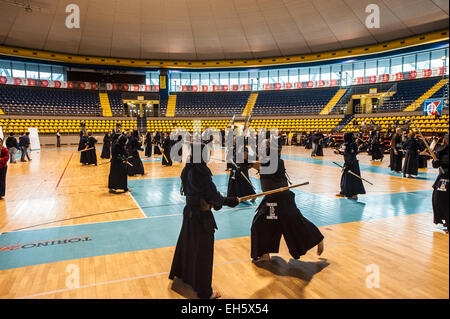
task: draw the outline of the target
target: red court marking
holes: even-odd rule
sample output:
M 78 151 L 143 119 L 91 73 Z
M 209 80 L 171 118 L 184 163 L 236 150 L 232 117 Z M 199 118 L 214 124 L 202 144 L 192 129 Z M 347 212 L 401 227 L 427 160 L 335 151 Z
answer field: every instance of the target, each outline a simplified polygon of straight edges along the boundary
M 64 175 L 70 161 L 74 153 L 75 152 L 73 152 L 70 157 L 60 177 L 57 184 L 56 185 L 55 189 L 57 189 Z

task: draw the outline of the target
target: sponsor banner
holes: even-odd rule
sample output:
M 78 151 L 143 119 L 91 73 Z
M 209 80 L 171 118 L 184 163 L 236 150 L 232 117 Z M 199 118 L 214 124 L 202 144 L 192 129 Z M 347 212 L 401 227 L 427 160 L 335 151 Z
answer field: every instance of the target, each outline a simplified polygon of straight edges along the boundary
M 443 99 L 439 99 L 428 99 L 424 101 L 423 108 L 423 115 L 428 116 L 442 116 Z

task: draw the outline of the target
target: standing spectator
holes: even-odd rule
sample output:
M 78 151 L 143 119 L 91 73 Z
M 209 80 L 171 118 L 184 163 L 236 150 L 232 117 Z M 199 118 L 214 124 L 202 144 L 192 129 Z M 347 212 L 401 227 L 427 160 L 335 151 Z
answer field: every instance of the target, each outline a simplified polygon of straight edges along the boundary
M 31 159 L 28 153 L 28 151 L 30 144 L 29 132 L 28 132 L 24 134 L 19 138 L 19 145 L 21 152 L 21 162 L 26 162 L 25 157 L 26 156 L 30 162 L 31 160 Z
M 10 133 L 10 135 L 6 140 L 6 146 L 8 149 L 10 156 L 10 162 L 15 164 L 16 162 L 16 158 L 15 160 L 18 144 L 17 140 L 14 136 L 14 133 Z
M 3 141 L 0 137 L 0 200 L 5 196 L 6 184 L 6 180 L 7 166 L 9 158 L 9 152 L 7 148 L 3 146 Z
M 57 145 L 58 149 L 61 145 L 60 140 L 61 139 L 60 130 L 58 129 L 56 133 Z

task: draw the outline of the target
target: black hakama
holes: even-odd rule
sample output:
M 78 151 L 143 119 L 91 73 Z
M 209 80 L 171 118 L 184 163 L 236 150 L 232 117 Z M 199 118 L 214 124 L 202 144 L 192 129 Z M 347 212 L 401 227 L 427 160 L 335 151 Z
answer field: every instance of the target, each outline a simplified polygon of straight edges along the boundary
M 343 153 L 344 157 L 344 169 L 341 177 L 340 186 L 341 190 L 339 194 L 349 198 L 361 194 L 366 194 L 365 189 L 362 180 L 348 172 L 351 171 L 358 176 L 362 176 L 361 175 L 359 164 L 356 156 L 358 152 L 358 148 L 356 143 L 354 141 L 344 143 L 345 148 Z
M 126 139 L 124 136 L 119 138 L 119 140 L 113 144 L 112 149 L 112 153 L 109 177 L 108 182 L 108 188 L 111 190 L 122 189 L 126 192 L 128 190 L 127 183 L 127 170 L 126 166 L 129 166 L 122 161 L 126 158 L 127 154 L 124 147 Z
M 82 153 L 86 153 L 86 164 L 92 164 L 97 165 L 97 156 L 96 152 L 95 145 L 97 141 L 94 137 L 90 136 L 88 139 L 87 146 L 89 150 L 88 150 Z
M 309 250 L 319 244 L 324 238 L 318 228 L 306 218 L 302 215 L 295 202 L 295 194 L 290 191 L 285 191 L 280 193 L 269 195 L 264 198 L 258 208 L 251 227 L 251 257 L 255 259 L 269 253 L 278 253 L 282 234 L 288 247 L 289 252 L 294 259 L 298 259 Z
M 127 145 L 128 158 L 128 162 L 132 165 L 127 165 L 127 172 L 128 176 L 140 175 L 144 175 L 145 173 L 143 164 L 140 158 L 139 151 L 140 147 L 141 149 L 141 144 L 135 136 L 131 136 Z
M 396 133 L 397 134 L 394 134 L 391 141 L 390 156 L 390 170 L 396 172 L 400 172 L 402 171 L 403 151 L 401 145 L 401 136 Z M 396 155 L 394 150 L 396 150 L 397 154 Z
M 366 194 L 365 189 L 363 183 L 361 179 L 353 175 L 348 172 L 350 170 L 357 175 L 361 176 L 358 160 L 354 159 L 347 165 L 341 177 L 340 185 L 341 189 L 340 194 L 346 197 L 351 197 L 355 196 L 359 194 Z
M 80 163 L 84 164 L 88 164 L 88 160 L 87 153 L 89 151 L 83 151 L 88 148 L 88 137 L 86 136 L 82 136 L 80 139 L 78 150 L 79 151 L 81 152 L 80 157 Z
M 160 149 L 161 143 L 161 138 L 159 133 L 157 132 L 154 139 L 154 154 L 157 155 L 162 155 L 162 153 Z
M 432 202 L 433 210 L 433 219 L 435 224 L 442 224 L 444 220 L 444 225 L 448 231 L 449 213 L 449 169 L 449 148 L 447 144 L 443 149 L 435 153 L 438 159 L 437 161 L 432 161 L 432 166 L 435 168 L 439 168 L 439 174 L 433 186 Z
M 109 135 L 107 134 L 104 136 L 102 150 L 101 155 L 100 157 L 104 159 L 109 159 L 111 156 L 111 139 Z
M 410 138 L 404 143 L 403 148 L 407 150 L 406 151 L 405 158 L 403 166 L 403 177 L 407 174 L 412 175 L 418 175 L 419 161 L 419 145 L 416 139 L 414 138 Z
M 237 167 L 232 166 L 231 171 L 229 177 L 227 195 L 228 197 L 234 196 L 241 197 L 256 194 L 253 185 L 250 184 L 249 181 L 251 182 L 249 177 L 248 168 L 246 164 L 244 164 Z
M 162 149 L 163 147 L 162 165 L 165 166 L 172 166 L 173 163 L 172 162 L 171 155 L 170 155 L 173 142 L 170 138 L 171 137 L 166 137 L 163 142 Z
M 224 205 L 235 207 L 238 203 L 237 199 L 232 200 L 222 197 L 216 188 L 211 178 L 212 174 L 206 164 L 193 164 L 187 163 L 181 174 L 182 186 L 182 194 L 186 196 L 186 205 L 183 211 L 183 223 L 177 243 L 169 276 L 169 279 L 179 278 L 192 287 L 200 298 L 210 298 L 213 292 L 212 285 L 213 258 L 214 252 L 214 234 L 217 227 L 211 208 L 219 209 Z
M 151 157 L 152 155 L 152 143 L 151 134 L 149 131 L 146 135 L 145 142 L 145 157 Z

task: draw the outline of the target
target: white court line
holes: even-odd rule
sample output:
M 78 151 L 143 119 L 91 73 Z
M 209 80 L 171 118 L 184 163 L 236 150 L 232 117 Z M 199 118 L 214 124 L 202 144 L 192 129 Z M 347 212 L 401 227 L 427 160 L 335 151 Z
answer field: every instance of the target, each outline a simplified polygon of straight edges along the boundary
M 147 217 L 143 210 L 136 200 L 135 199 L 133 195 L 132 196 L 131 192 L 127 192 L 127 195 L 131 197 L 134 202 L 139 209 L 142 214 L 144 218 Z
M 140 276 L 126 278 L 110 281 L 81 286 L 79 287 L 62 289 L 46 292 L 31 295 L 17 298 L 14 299 L 32 299 L 37 297 L 66 292 L 75 290 L 79 289 L 88 288 L 118 283 L 129 281 L 142 279 L 165 275 L 169 275 L 169 272 L 162 272 L 160 273 L 156 273 Z M 213 266 L 214 267 L 226 265 L 243 262 L 247 262 L 252 261 L 252 258 L 243 258 L 245 259 L 240 259 L 218 263 Z M 350 242 L 344 243 L 339 243 L 332 245 L 327 245 L 326 247 L 342 246 L 352 244 L 358 243 L 361 241 L 354 241 Z M 273 255 L 290 256 L 290 254 L 286 253 L 273 254 Z
M 79 289 L 88 288 L 106 285 L 135 280 L 148 278 L 165 275 L 169 275 L 169 272 L 163 272 L 159 273 L 155 273 L 147 275 L 126 278 L 110 281 L 81 286 L 79 287 L 62 289 L 46 292 L 31 295 L 17 298 L 14 299 L 31 299 L 42 296 L 71 291 Z M 247 258 L 245 259 L 241 259 L 215 264 L 214 267 L 224 265 L 248 261 L 251 261 L 251 258 Z

